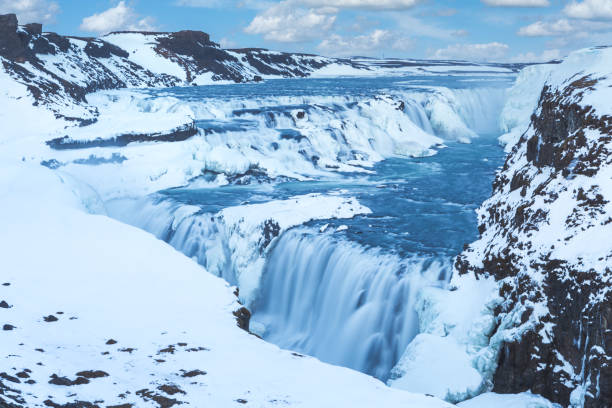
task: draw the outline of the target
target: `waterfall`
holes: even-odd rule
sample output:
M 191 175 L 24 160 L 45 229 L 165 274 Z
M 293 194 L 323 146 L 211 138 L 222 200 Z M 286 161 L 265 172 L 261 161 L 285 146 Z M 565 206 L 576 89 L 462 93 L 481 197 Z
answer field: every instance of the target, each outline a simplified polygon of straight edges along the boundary
M 431 134 L 435 134 L 428 117 L 426 112 L 421 104 L 413 100 L 408 100 L 405 105 L 404 109 L 404 113 L 408 115 L 412 122 L 422 129 L 424 131 Z
M 304 228 L 298 228 L 285 233 L 272 251 L 265 269 L 259 301 L 255 303 L 252 327 L 267 340 L 282 347 L 314 356 L 326 362 L 359 370 L 385 380 L 418 330 L 414 307 L 415 294 L 425 285 L 442 285 L 448 277 L 451 267 L 448 261 L 423 258 L 403 260 L 397 256 L 384 254 L 374 249 L 366 249 L 354 243 Z
M 469 128 L 477 133 L 496 133 L 500 131 L 499 119 L 507 97 L 507 88 L 489 88 L 483 87 L 481 88 L 454 89 L 453 92 L 458 103 L 457 111 Z
M 119 199 L 107 203 L 108 215 L 150 232 L 201 264 L 211 273 L 223 278 L 232 285 L 243 283 L 241 271 L 256 266 L 258 273 L 253 285 L 242 284 L 241 296 L 252 294 L 246 303 L 252 310 L 251 329 L 263 338 L 284 348 L 311 355 L 330 363 L 352 368 L 385 380 L 419 330 L 414 307 L 417 293 L 425 286 L 444 285 L 451 272 L 451 260 L 442 255 L 412 255 L 407 258 L 349 241 L 345 236 L 303 226 L 284 231 L 263 253 L 256 245 L 262 234 L 240 234 L 218 215 L 225 207 L 238 207 L 251 196 L 231 192 L 215 198 L 212 188 L 210 195 L 201 194 L 174 199 L 164 194 L 137 199 Z M 185 151 L 190 154 L 189 178 L 204 171 L 219 183 L 232 183 L 232 176 L 255 183 L 261 171 L 273 178 L 291 177 L 301 181 L 306 176 L 316 179 L 331 172 L 363 172 L 378 161 L 391 157 L 435 154 L 431 147 L 443 142 L 438 136 L 467 141 L 478 133 L 494 132 L 505 94 L 502 88 L 453 89 L 442 87 L 416 91 L 410 90 L 355 97 L 327 96 L 295 96 L 182 100 L 171 97 L 163 97 L 142 101 L 141 109 L 162 114 L 178 110 L 190 110 L 202 132 L 195 152 Z M 244 255 L 256 250 L 257 259 Z
M 166 242 L 189 257 L 194 259 L 211 273 L 224 279 L 232 285 L 237 285 L 236 275 L 228 242 L 225 232 L 213 214 L 200 211 L 200 207 L 192 206 L 186 206 L 171 200 L 156 198 L 145 198 L 141 199 L 117 199 L 106 203 L 106 209 L 111 216 L 121 221 L 147 231 Z

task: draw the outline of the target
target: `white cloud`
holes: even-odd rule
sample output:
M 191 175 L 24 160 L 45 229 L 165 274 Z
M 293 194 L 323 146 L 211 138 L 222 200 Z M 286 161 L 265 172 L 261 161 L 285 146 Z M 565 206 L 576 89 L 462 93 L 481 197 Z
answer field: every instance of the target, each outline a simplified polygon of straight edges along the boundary
M 54 22 L 57 15 L 60 11 L 60 7 L 55 1 L 41 0 L 0 0 L 0 14 L 4 14 L 13 13 L 17 15 L 20 24 L 33 23 L 31 22 L 42 23 L 47 23 Z
M 422 1 L 420 0 L 298 0 L 305 5 L 313 7 L 333 7 L 342 9 L 343 8 L 382 10 L 399 10 L 411 8 Z
M 220 46 L 225 49 L 233 48 L 237 48 L 239 46 L 238 45 L 234 40 L 224 37 L 219 40 L 219 42 Z
M 122 30 L 145 31 L 151 31 L 155 30 L 154 22 L 151 17 L 140 18 L 133 9 L 122 0 L 115 6 L 103 12 L 84 18 L 79 28 L 84 31 L 99 33 L 106 33 L 112 31 Z
M 401 10 L 410 8 L 425 0 L 292 0 L 294 4 L 306 7 L 332 7 L 340 9 L 357 9 L 380 10 Z M 176 4 L 180 6 L 199 7 L 211 8 L 218 7 L 237 7 L 260 8 L 266 8 L 273 7 L 275 4 L 269 0 L 176 0 Z
M 315 8 L 308 9 L 296 7 L 294 1 L 283 1 L 269 8 L 256 16 L 244 31 L 250 34 L 262 34 L 266 40 L 285 42 L 296 42 L 305 41 L 323 36 L 331 29 L 336 19 L 336 9 L 327 7 L 315 9 Z
M 490 6 L 499 7 L 546 7 L 550 5 L 550 0 L 480 0 L 484 3 Z
M 563 10 L 564 13 L 570 17 L 580 19 L 612 19 L 612 0 L 585 0 L 581 2 L 572 1 L 572 3 L 567 5 Z
M 547 22 L 539 21 L 524 27 L 520 28 L 517 34 L 521 36 L 534 37 L 549 36 L 553 36 L 567 34 L 575 30 L 574 28 L 567 19 L 562 19 L 552 22 Z
M 450 45 L 445 48 L 436 50 L 429 53 L 430 57 L 435 59 L 452 60 L 487 61 L 502 61 L 506 56 L 510 46 L 506 44 L 495 42 L 483 44 L 460 44 Z
M 244 31 L 250 34 L 258 34 L 263 35 L 265 39 L 282 42 L 300 42 L 320 38 L 326 35 L 332 28 L 337 18 L 337 14 L 343 9 L 362 9 L 372 11 L 404 10 L 415 6 L 423 0 L 285 0 L 271 4 L 265 1 L 259 3 L 253 0 L 242 0 L 252 7 L 269 5 L 254 18 Z M 193 4 L 209 5 L 214 3 L 218 0 L 178 0 L 181 5 Z
M 270 7 L 273 5 L 270 1 L 263 0 L 176 0 L 174 4 L 178 6 L 208 8 L 239 8 L 262 9 Z
M 360 35 L 352 37 L 343 37 L 337 34 L 333 34 L 319 44 L 317 48 L 327 55 L 336 56 L 379 56 L 383 50 L 388 50 L 405 51 L 413 47 L 414 41 L 397 33 L 386 30 L 377 29 L 368 34 Z
M 440 27 L 436 25 L 426 23 L 422 20 L 409 15 L 400 14 L 392 16 L 396 23 L 401 29 L 404 32 L 414 37 L 425 37 L 438 39 L 447 41 L 451 41 L 459 35 L 460 36 L 467 34 L 467 31 L 463 30 L 454 30 Z
M 523 53 L 513 57 L 508 60 L 510 62 L 548 62 L 554 60 L 559 60 L 564 56 L 559 49 L 552 49 L 548 50 L 544 50 L 541 54 L 537 54 L 532 52 Z

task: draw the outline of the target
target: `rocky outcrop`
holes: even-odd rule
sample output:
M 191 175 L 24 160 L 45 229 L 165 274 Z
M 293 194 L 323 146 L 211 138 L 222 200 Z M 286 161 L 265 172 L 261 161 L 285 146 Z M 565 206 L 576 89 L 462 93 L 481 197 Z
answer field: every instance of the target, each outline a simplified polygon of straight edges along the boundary
M 31 54 L 25 43 L 25 39 L 23 35 L 19 35 L 17 31 L 18 29 L 18 22 L 15 14 L 9 14 L 5 15 L 0 15 L 0 56 L 17 60 L 22 60 Z
M 57 150 L 84 149 L 96 147 L 124 147 L 131 143 L 142 142 L 177 142 L 186 140 L 198 134 L 198 130 L 195 121 L 178 127 L 167 132 L 147 133 L 146 134 L 140 133 L 139 134 L 133 133 L 118 135 L 113 137 L 102 139 L 100 138 L 92 140 L 75 140 L 67 136 L 50 140 L 46 142 L 51 148 Z
M 612 243 L 609 239 L 612 235 L 612 109 L 607 101 L 612 97 L 609 65 L 601 61 L 612 61 L 611 50 L 586 50 L 572 56 L 560 66 L 542 90 L 538 107 L 531 119 L 531 125 L 511 152 L 494 183 L 492 196 L 479 210 L 480 240 L 470 245 L 457 259 L 456 268 L 460 274 L 495 277 L 504 300 L 496 311 L 498 327 L 494 336 L 502 339 L 497 368 L 493 378 L 494 391 L 504 393 L 532 391 L 564 406 L 596 408 L 612 407 Z

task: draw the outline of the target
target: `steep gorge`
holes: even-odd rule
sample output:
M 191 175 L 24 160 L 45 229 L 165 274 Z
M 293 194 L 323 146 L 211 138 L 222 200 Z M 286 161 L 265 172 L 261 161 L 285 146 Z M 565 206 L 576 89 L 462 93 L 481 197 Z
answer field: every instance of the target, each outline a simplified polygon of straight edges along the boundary
M 609 105 L 610 91 L 609 69 L 605 65 L 611 54 L 609 49 L 590 49 L 573 54 L 550 77 L 543 89 L 529 128 L 513 148 L 495 181 L 493 195 L 479 210 L 480 240 L 470 245 L 457 259 L 456 268 L 461 275 L 492 276 L 497 280 L 502 303 L 495 310 L 498 326 L 493 338 L 503 340 L 493 381 L 493 391 L 504 393 L 532 391 L 564 406 L 599 408 L 612 406 L 612 248 L 608 238 L 612 236 L 611 177 L 612 118 Z

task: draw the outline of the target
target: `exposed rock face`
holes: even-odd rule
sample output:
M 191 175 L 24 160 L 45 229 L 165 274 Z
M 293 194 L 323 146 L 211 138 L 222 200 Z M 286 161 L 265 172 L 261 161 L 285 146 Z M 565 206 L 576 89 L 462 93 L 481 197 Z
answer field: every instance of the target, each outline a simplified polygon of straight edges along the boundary
M 479 209 L 481 239 L 471 245 L 457 258 L 456 268 L 461 274 L 492 275 L 498 280 L 500 293 L 505 300 L 496 312 L 499 325 L 496 334 L 504 339 L 494 379 L 494 392 L 513 393 L 531 390 L 565 406 L 599 408 L 612 407 L 612 240 L 612 180 L 612 107 L 609 103 L 611 95 L 610 64 L 600 64 L 612 60 L 611 50 L 589 50 L 568 59 L 542 90 L 540 101 L 529 128 L 512 151 L 494 183 L 493 196 Z
M 0 15 L 0 56 L 13 59 L 22 59 L 28 55 L 28 50 L 24 43 L 23 38 L 17 32 L 18 26 L 18 22 L 15 14 L 8 14 L 6 15 Z
M 309 71 L 325 67 L 328 63 L 325 58 L 307 54 L 274 53 L 265 49 L 251 48 L 246 49 L 237 49 L 232 51 L 239 54 L 241 61 L 250 65 L 263 75 L 280 75 L 286 77 L 308 77 Z M 348 60 L 339 60 L 337 61 L 349 65 L 357 65 Z M 301 60 L 299 65 L 308 69 L 305 69 L 295 65 L 295 59 Z

